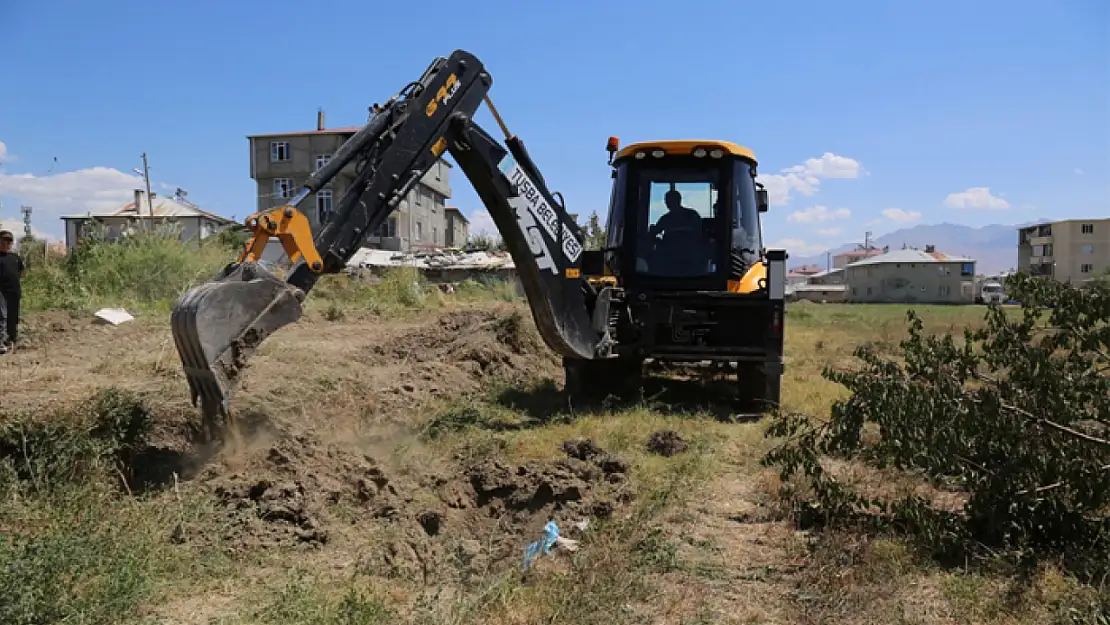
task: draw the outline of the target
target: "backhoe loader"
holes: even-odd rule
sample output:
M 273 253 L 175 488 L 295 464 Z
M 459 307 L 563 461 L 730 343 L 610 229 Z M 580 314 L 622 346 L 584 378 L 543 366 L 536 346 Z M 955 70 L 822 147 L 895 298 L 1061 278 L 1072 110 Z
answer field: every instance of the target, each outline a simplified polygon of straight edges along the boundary
M 762 248 L 760 214 L 768 209 L 767 193 L 756 180 L 757 159 L 750 150 L 730 142 L 713 140 L 651 141 L 621 147 L 614 136 L 607 143 L 612 180 L 606 243 L 601 250 L 583 250 L 583 231 L 569 216 L 560 194 L 552 192 L 519 138 L 510 132 L 488 95 L 493 80 L 481 61 L 469 52 L 458 50 L 434 60 L 423 74 L 382 105 L 374 104 L 369 122 L 342 145 L 327 164 L 311 175 L 287 205 L 251 214 L 245 221 L 252 234 L 238 258 L 213 279 L 184 293 L 172 312 L 172 331 L 192 395 L 206 419 L 229 416 L 229 400 L 240 373 L 259 344 L 278 329 L 300 319 L 302 301 L 322 275 L 341 272 L 369 234 L 377 230 L 426 171 L 448 153 L 473 186 L 499 230 L 516 267 L 539 335 L 564 362 L 567 396 L 571 403 L 639 386 L 645 361 L 716 364 L 735 371 L 741 396 L 749 401 L 777 404 L 783 365 L 785 251 Z M 298 206 L 352 163 L 356 178 L 336 209 L 315 234 Z M 269 238 L 278 238 L 293 266 L 283 281 L 258 265 Z M 504 147 L 472 119 L 485 102 L 504 136 Z

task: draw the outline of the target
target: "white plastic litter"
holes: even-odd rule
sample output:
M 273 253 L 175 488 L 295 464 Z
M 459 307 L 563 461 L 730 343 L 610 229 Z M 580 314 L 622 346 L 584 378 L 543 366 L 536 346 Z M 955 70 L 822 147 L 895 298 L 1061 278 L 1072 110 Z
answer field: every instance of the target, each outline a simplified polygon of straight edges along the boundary
M 103 308 L 94 313 L 96 317 L 104 321 L 113 325 L 118 325 L 131 321 L 135 318 L 123 308 Z
M 560 547 L 569 552 L 574 552 L 578 550 L 579 546 L 579 541 L 572 539 L 566 538 L 562 536 L 558 536 L 555 541 L 556 546 Z

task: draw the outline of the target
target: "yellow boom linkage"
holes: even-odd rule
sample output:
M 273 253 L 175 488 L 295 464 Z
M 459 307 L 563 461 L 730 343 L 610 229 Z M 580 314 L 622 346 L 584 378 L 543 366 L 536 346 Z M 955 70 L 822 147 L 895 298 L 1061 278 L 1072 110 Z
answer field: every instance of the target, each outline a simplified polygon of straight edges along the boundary
M 315 246 L 309 220 L 304 214 L 292 206 L 287 205 L 264 211 L 257 212 L 245 218 L 245 225 L 252 233 L 238 259 L 238 263 L 259 261 L 271 237 L 277 237 L 291 262 L 296 263 L 303 257 L 310 269 L 315 273 L 323 272 L 323 262 Z

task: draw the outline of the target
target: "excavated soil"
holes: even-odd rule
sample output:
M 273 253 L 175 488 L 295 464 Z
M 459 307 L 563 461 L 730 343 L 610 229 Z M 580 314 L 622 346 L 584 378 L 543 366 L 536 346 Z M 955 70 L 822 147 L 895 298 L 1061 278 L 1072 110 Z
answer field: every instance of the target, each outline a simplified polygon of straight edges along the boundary
M 202 531 L 178 539 L 210 547 L 215 542 L 232 554 L 264 549 L 321 549 L 333 542 L 357 552 L 360 569 L 385 576 L 419 576 L 428 582 L 460 574 L 459 557 L 489 566 L 522 556 L 524 546 L 539 537 L 548 519 L 566 527 L 587 518 L 606 518 L 634 496 L 625 476 L 627 463 L 601 450 L 590 441 L 568 441 L 562 446 L 567 457 L 556 461 L 515 464 L 493 459 L 459 465 L 449 472 L 435 471 L 393 476 L 373 458 L 302 436 L 283 438 L 253 454 L 249 466 L 234 471 L 227 463 L 213 463 L 190 484 L 213 496 L 226 520 L 222 534 L 216 537 Z
M 649 452 L 667 457 L 670 457 L 687 450 L 689 446 L 688 442 L 677 432 L 672 430 L 660 430 L 652 434 L 647 443 L 647 448 Z
M 503 306 L 453 311 L 401 321 L 348 322 L 306 318 L 272 336 L 252 361 L 232 402 L 239 408 L 232 434 L 217 442 L 203 442 L 167 326 L 144 319 L 114 327 L 67 315 L 37 315 L 27 322 L 26 347 L 0 361 L 0 391 L 19 390 L 22 407 L 45 405 L 50 395 L 76 402 L 98 387 L 117 386 L 139 391 L 150 399 L 157 418 L 149 449 L 131 469 L 136 490 L 177 489 L 201 494 L 215 505 L 220 523 L 178 527 L 174 542 L 222 549 L 232 554 L 281 550 L 345 554 L 366 572 L 409 579 L 442 580 L 517 562 L 528 544 L 539 538 L 548 519 L 570 528 L 584 519 L 608 517 L 634 495 L 625 476 L 627 464 L 588 441 L 567 441 L 560 460 L 517 464 L 485 454 L 480 461 L 441 452 L 432 463 L 388 458 L 403 426 L 414 435 L 434 412 L 423 410 L 438 398 L 479 391 L 496 382 L 521 383 L 558 375 L 558 360 L 541 340 L 524 308 Z M 366 444 L 385 423 L 393 428 L 373 450 Z

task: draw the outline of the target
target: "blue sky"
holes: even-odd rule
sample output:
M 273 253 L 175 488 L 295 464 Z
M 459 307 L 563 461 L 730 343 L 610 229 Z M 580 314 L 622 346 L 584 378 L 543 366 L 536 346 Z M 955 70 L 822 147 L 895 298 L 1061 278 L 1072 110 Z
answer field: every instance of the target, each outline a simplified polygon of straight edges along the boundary
M 32 204 L 36 229 L 60 237 L 58 215 L 127 200 L 145 150 L 158 189 L 187 188 L 191 200 L 212 211 L 241 219 L 255 207 L 255 184 L 249 179 L 247 134 L 310 129 L 321 106 L 330 126 L 364 123 L 368 104 L 383 100 L 421 73 L 433 57 L 461 47 L 478 54 L 495 78 L 491 96 L 513 131 L 523 138 L 552 188 L 561 191 L 573 213 L 605 212 L 608 197 L 605 139 L 722 138 L 753 148 L 773 197 L 764 238 L 801 256 L 915 223 L 1009 224 L 1040 218 L 1110 215 L 1110 3 L 1105 0 L 971 0 L 754 3 L 729 0 L 676 3 L 653 1 L 524 3 L 501 0 L 408 3 L 268 1 L 0 0 L 0 193 L 5 221 L 18 217 L 19 203 Z M 453 200 L 480 225 L 490 221 L 460 171 L 452 170 Z M 478 120 L 495 129 L 488 113 Z

